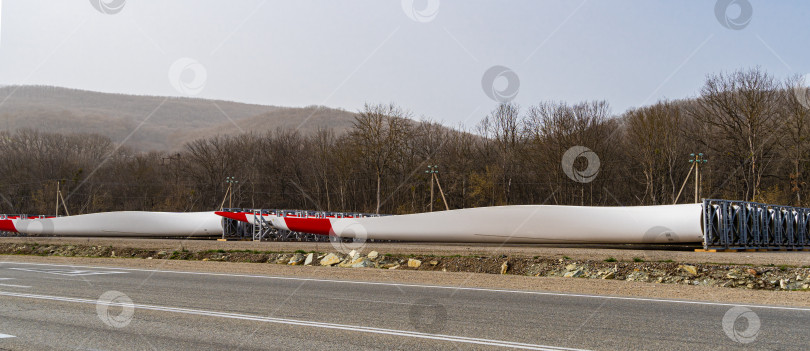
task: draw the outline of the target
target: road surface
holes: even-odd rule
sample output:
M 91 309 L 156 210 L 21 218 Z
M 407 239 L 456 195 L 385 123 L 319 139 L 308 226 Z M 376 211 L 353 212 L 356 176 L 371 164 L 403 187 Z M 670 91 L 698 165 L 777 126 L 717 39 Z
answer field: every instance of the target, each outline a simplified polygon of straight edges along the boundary
M 735 349 L 742 347 L 761 349 L 805 349 L 810 341 L 807 325 L 810 309 L 761 305 L 736 306 L 732 304 L 579 294 L 390 283 L 281 276 L 190 272 L 94 266 L 77 266 L 29 262 L 1 262 L 0 267 L 0 349 L 144 350 L 167 349 L 226 350 L 283 349 L 398 349 L 584 349 L 588 350 Z

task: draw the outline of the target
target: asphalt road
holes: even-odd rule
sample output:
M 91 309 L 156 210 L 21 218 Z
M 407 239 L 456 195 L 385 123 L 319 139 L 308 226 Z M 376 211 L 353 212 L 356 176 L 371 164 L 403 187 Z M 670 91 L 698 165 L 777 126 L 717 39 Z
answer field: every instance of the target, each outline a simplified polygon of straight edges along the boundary
M 534 349 L 653 350 L 676 349 L 806 349 L 810 341 L 810 309 L 760 305 L 739 306 L 717 303 L 542 292 L 484 289 L 269 276 L 165 271 L 119 268 L 0 262 L 0 349 L 142 350 L 169 349 L 219 350 L 286 349 L 328 350 L 333 349 Z

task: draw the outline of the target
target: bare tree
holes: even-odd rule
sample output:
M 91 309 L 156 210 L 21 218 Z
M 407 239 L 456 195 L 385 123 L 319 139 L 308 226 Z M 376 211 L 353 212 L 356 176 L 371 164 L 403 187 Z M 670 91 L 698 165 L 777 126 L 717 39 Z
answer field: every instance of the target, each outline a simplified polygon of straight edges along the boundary
M 520 108 L 517 104 L 511 103 L 501 103 L 496 109 L 491 112 L 487 118 L 492 123 L 491 127 L 493 142 L 499 162 L 498 174 L 500 174 L 504 204 L 509 204 L 511 195 L 513 180 L 515 173 L 519 171 L 518 161 L 524 141 L 523 138 L 523 123 L 520 113 Z
M 350 134 L 362 158 L 372 169 L 376 178 L 376 202 L 375 213 L 379 213 L 381 202 L 381 191 L 383 178 L 388 170 L 401 154 L 403 150 L 403 146 L 408 139 L 412 129 L 411 122 L 408 118 L 410 114 L 394 104 L 382 104 L 374 105 L 366 104 L 363 110 L 359 112 L 354 123 L 354 129 Z
M 684 147 L 684 139 L 681 130 L 682 119 L 680 109 L 667 101 L 662 101 L 650 106 L 628 111 L 625 116 L 627 136 L 627 143 L 633 147 L 635 159 L 642 169 L 645 188 L 642 203 L 656 204 L 673 203 L 680 185 L 679 181 L 683 176 L 683 167 L 686 163 L 686 151 Z
M 771 76 L 757 68 L 708 76 L 700 95 L 690 113 L 706 127 L 712 140 L 702 140 L 703 143 L 721 153 L 731 153 L 737 160 L 738 164 L 746 169 L 744 175 L 746 188 L 745 197 L 749 200 L 757 200 L 763 176 L 767 171 L 767 164 L 772 161 L 773 149 L 776 142 L 774 135 L 780 128 L 778 121 L 779 85 Z M 718 144 L 717 139 L 726 142 Z
M 808 161 L 808 154 L 810 150 L 810 90 L 801 77 L 791 77 L 786 80 L 783 87 L 785 92 L 781 119 L 784 121 L 784 127 L 780 132 L 784 137 L 778 139 L 783 147 L 793 169 L 789 175 L 791 192 L 795 195 L 795 206 L 802 206 L 806 200 L 802 199 L 802 191 L 806 186 L 805 166 Z

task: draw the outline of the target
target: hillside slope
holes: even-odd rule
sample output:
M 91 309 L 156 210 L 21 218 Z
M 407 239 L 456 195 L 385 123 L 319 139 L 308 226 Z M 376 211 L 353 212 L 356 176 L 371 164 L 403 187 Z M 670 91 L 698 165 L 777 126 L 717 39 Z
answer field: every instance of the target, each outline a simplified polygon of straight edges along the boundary
M 223 134 L 235 134 L 243 131 L 262 132 L 279 128 L 298 128 L 304 135 L 320 128 L 334 128 L 338 134 L 351 126 L 354 116 L 351 112 L 323 107 L 294 108 L 248 104 L 227 101 L 185 98 L 113 94 L 44 86 L 7 86 L 0 89 L 0 130 L 13 130 L 26 128 L 49 132 L 70 133 L 74 132 L 95 133 L 107 136 L 120 143 L 131 134 L 125 145 L 137 150 L 174 150 L 182 147 L 183 143 L 197 138 Z

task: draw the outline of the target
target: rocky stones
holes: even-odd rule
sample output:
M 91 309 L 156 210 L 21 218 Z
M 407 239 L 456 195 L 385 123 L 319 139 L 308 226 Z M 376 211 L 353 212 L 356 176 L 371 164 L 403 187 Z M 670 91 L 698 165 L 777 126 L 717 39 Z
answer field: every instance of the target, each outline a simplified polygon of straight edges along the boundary
M 304 260 L 305 259 L 303 255 L 299 253 L 295 253 L 290 259 L 287 264 L 290 265 L 300 265 Z
M 731 270 L 724 276 L 728 279 L 733 279 L 735 280 L 740 278 L 741 273 L 740 271 L 736 269 L 733 269 Z
M 679 265 L 678 268 L 680 270 L 692 276 L 698 275 L 697 274 L 697 269 L 695 266 L 689 265 Z
M 418 268 L 421 266 L 422 262 L 422 261 L 417 259 L 409 258 L 407 262 L 407 266 L 410 268 Z
M 527 267 L 526 268 L 525 273 L 526 275 L 535 276 L 543 275 L 547 274 L 549 266 L 549 264 L 548 263 L 540 262 L 542 263 L 537 263 L 531 264 Z
M 360 252 L 356 250 L 353 250 L 349 252 L 348 257 L 347 259 L 351 261 L 359 259 L 362 256 Z
M 367 266 L 360 265 L 363 261 L 367 261 L 373 265 L 370 260 L 368 260 L 360 255 L 356 253 L 354 260 L 350 257 L 343 261 L 337 266 L 342 267 L 352 267 L 356 268 L 361 267 L 365 267 Z
M 600 270 L 594 275 L 589 277 L 593 278 L 610 279 L 615 279 L 616 277 L 616 273 L 618 270 L 618 265 L 613 266 L 615 267 L 605 270 Z
M 359 259 L 352 262 L 351 267 L 354 268 L 359 268 L 374 267 L 374 263 L 370 260 L 366 258 L 359 258 Z
M 572 263 L 565 266 L 564 270 L 565 271 L 561 272 L 563 277 L 588 277 L 587 267 Z
M 779 288 L 782 290 L 792 290 L 807 289 L 808 284 L 798 281 L 792 281 L 789 279 L 780 279 L 779 284 Z
M 378 258 L 379 254 L 377 251 L 371 251 L 367 256 L 368 259 L 371 260 L 376 260 Z
M 311 266 L 314 260 L 314 253 L 309 253 L 306 257 L 304 263 L 305 266 Z
M 640 271 L 634 271 L 627 276 L 626 280 L 629 281 L 636 281 L 645 282 L 649 281 L 649 276 L 646 272 Z
M 576 270 L 566 272 L 566 273 L 562 276 L 567 278 L 570 277 L 582 277 L 584 274 L 583 270 L 579 269 L 574 269 Z
M 509 268 L 509 264 L 508 261 L 504 261 L 501 266 L 500 269 L 500 274 L 506 274 Z M 433 260 L 431 263 L 432 264 Z
M 439 264 L 439 261 L 437 260 L 432 260 L 428 263 L 432 266 L 435 266 Z
M 319 262 L 321 266 L 332 266 L 341 262 L 341 258 L 334 254 L 331 253 L 327 255 L 322 259 Z

